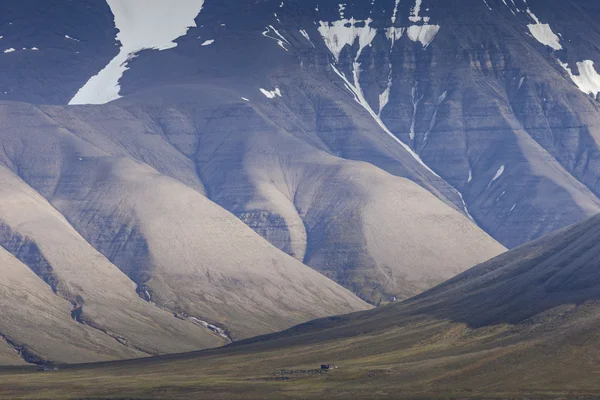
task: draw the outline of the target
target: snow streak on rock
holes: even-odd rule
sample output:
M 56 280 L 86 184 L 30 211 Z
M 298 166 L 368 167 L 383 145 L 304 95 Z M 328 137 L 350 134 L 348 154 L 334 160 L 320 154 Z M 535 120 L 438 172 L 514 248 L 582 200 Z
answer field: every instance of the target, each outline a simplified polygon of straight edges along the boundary
M 335 58 L 338 63 L 340 55 L 345 46 L 352 46 L 358 38 L 359 44 L 359 48 L 358 55 L 360 55 L 365 47 L 371 43 L 378 31 L 371 27 L 372 19 L 368 19 L 364 21 L 357 20 L 353 19 L 344 19 L 332 22 L 328 22 L 320 21 L 318 30 L 327 46 Z
M 379 107 L 376 113 L 366 99 L 360 84 L 360 64 L 359 59 L 364 49 L 371 44 L 378 32 L 375 28 L 371 27 L 372 19 L 360 21 L 353 18 L 347 19 L 343 18 L 335 22 L 319 21 L 318 31 L 338 64 L 341 53 L 346 46 L 352 47 L 358 39 L 359 45 L 352 65 L 353 83 L 335 65 L 331 64 L 332 69 L 343 81 L 347 89 L 353 94 L 355 101 L 367 111 L 382 130 L 405 149 L 414 159 L 435 176 L 441 178 L 438 174 L 429 167 L 411 147 L 396 137 L 385 124 L 381 118 L 381 114 L 388 102 L 393 83 L 390 72 L 386 89 L 379 96 Z M 384 30 L 386 37 L 390 40 L 392 49 L 396 41 L 400 40 L 406 31 L 410 41 L 421 43 L 425 50 L 433 40 L 440 29 L 440 25 L 429 25 L 430 17 L 420 17 L 422 0 L 415 0 L 415 6 L 412 11 L 410 22 L 419 22 L 408 27 L 390 27 Z M 461 200 L 465 214 L 473 221 L 461 192 L 453 188 Z M 396 23 L 399 0 L 396 0 L 391 23 Z M 440 103 L 446 98 L 446 92 L 440 97 Z M 414 125 L 411 129 L 411 139 L 414 138 Z M 344 13 L 346 7 L 340 8 L 340 14 Z M 415 103 L 415 113 L 418 105 Z
M 285 44 L 290 45 L 289 41 L 275 28 L 274 29 L 273 25 L 269 25 L 266 29 L 262 34 L 264 36 L 277 42 L 277 44 L 287 52 L 289 50 L 288 49 Z
M 388 82 L 385 90 L 379 96 L 379 109 L 378 116 L 381 116 L 381 114 L 386 105 L 388 104 L 392 85 L 393 83 L 391 71 L 391 64 L 390 66 L 390 72 L 388 78 Z
M 277 97 L 282 97 L 282 94 L 279 88 L 274 89 L 273 91 L 269 91 L 265 89 L 261 88 L 260 90 L 262 94 L 264 94 L 267 98 L 272 99 L 276 98 Z
M 488 188 L 498 179 L 502 176 L 505 170 L 505 165 L 502 165 L 498 170 L 495 175 L 492 179 L 488 185 Z
M 68 104 L 103 104 L 119 98 L 120 87 L 119 81 L 123 74 L 128 69 L 127 64 L 140 51 L 145 49 L 166 50 L 177 46 L 174 40 L 186 34 L 190 27 L 195 27 L 195 19 L 202 9 L 204 0 L 179 0 L 175 2 L 167 2 L 163 0 L 106 0 L 114 16 L 115 26 L 119 31 L 116 38 L 121 44 L 119 54 L 102 70 L 96 75 L 90 78 Z
M 331 66 L 335 73 L 343 80 L 347 87 L 354 95 L 355 99 L 361 106 L 367 110 L 372 117 L 384 131 L 386 133 L 406 150 L 416 160 L 425 168 L 430 172 L 437 177 L 440 177 L 432 169 L 428 167 L 414 151 L 407 145 L 395 136 L 387 127 L 378 115 L 373 110 L 366 100 L 362 92 L 359 87 L 349 81 L 344 74 L 337 69 L 332 63 Z M 355 81 L 358 74 L 355 68 Z
M 315 47 L 315 46 L 311 40 L 310 36 L 309 35 L 306 30 L 303 29 L 299 31 L 306 40 L 311 44 L 314 49 Z
M 407 34 L 410 40 L 414 42 L 420 42 L 425 49 L 433 40 L 439 31 L 441 27 L 438 25 L 433 25 L 425 24 L 423 25 L 413 25 L 407 28 Z
M 410 139 L 414 141 L 415 135 L 415 127 L 418 110 L 419 103 L 420 103 L 424 96 L 425 95 L 418 96 L 418 84 L 415 84 L 411 91 L 411 101 L 413 108 L 413 112 L 410 129 L 409 134 Z
M 447 96 L 447 91 L 444 91 L 438 98 L 434 112 L 427 131 L 426 132 L 423 138 L 423 146 L 426 146 L 429 136 L 429 135 L 434 128 L 437 120 L 437 116 L 439 109 L 440 106 Z
M 421 6 L 422 0 L 415 0 L 415 4 L 414 8 L 411 9 L 411 15 L 408 19 L 413 22 L 418 22 L 422 20 L 422 17 L 419 15 L 420 13 Z
M 395 24 L 397 18 L 397 14 L 400 1 L 401 0 L 395 0 L 395 5 L 392 16 L 392 24 Z

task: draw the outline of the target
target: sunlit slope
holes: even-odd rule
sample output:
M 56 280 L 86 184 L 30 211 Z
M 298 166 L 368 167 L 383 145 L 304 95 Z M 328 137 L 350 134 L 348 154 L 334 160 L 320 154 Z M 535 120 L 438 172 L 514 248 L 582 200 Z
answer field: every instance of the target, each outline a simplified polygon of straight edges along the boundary
M 205 321 L 223 328 L 235 339 L 277 331 L 314 318 L 366 309 L 368 305 L 339 285 L 274 247 L 231 214 L 209 200 L 202 194 L 202 185 L 184 184 L 185 164 L 176 164 L 185 157 L 169 156 L 168 143 L 157 141 L 155 136 L 147 136 L 136 149 L 147 157 L 163 161 L 166 171 L 181 171 L 181 176 L 162 174 L 130 152 L 128 143 L 113 142 L 110 134 L 97 133 L 93 140 L 86 137 L 87 131 L 80 131 L 81 137 L 64 128 L 34 107 L 15 104 L 13 125 L 5 131 L 5 163 L 50 202 L 35 194 L 52 213 L 80 239 L 78 243 L 98 255 L 97 250 L 107 258 L 101 258 L 111 269 L 103 278 L 91 279 L 102 270 L 91 266 L 89 261 L 77 260 L 71 255 L 62 280 L 75 279 L 78 287 L 95 292 L 97 280 L 114 287 L 114 292 L 122 285 L 130 305 L 160 312 L 159 307 L 177 314 L 172 323 L 202 331 L 198 324 Z M 64 237 L 55 235 L 44 251 L 78 254 L 81 250 L 68 243 L 55 243 Z M 157 347 L 161 353 L 186 350 L 177 340 L 169 340 L 169 346 Z M 209 346 L 223 344 L 223 340 L 206 330 Z M 84 315 L 92 311 L 92 303 L 84 296 Z M 51 232 L 53 222 L 44 220 L 43 228 Z M 14 204 L 13 209 L 15 219 L 23 205 Z M 32 224 L 41 224 L 42 216 L 32 217 Z M 21 129 L 18 138 L 10 134 L 11 129 Z M 123 296 L 107 290 L 105 296 Z M 6 187 L 6 197 L 14 189 Z M 78 296 L 74 289 L 69 296 Z M 208 347 L 199 343 L 196 348 Z
M 600 392 L 595 365 L 600 355 L 597 346 L 600 317 L 599 253 L 600 215 L 580 224 L 564 229 L 477 266 L 449 281 L 411 300 L 374 310 L 309 322 L 281 333 L 248 340 L 225 348 L 190 354 L 72 369 L 57 377 L 61 380 L 51 382 L 47 376 L 30 377 L 6 376 L 10 383 L 4 385 L 17 393 L 24 385 L 35 394 L 37 388 L 47 387 L 59 397 L 67 394 L 110 397 L 111 392 L 91 382 L 99 377 L 116 385 L 120 394 L 159 398 L 158 387 L 165 388 L 170 397 L 191 397 L 202 394 L 205 398 L 396 398 L 400 397 L 455 398 L 478 398 L 490 396 L 496 398 L 595 396 Z M 326 374 L 313 373 L 323 362 L 336 364 L 339 368 Z M 127 383 L 116 379 L 129 370 Z M 176 372 L 166 380 L 162 377 L 165 370 Z M 84 381 L 72 381 L 73 373 Z
M 225 342 L 206 329 L 190 322 L 177 319 L 171 314 L 142 299 L 137 295 L 135 284 L 114 265 L 87 243 L 47 201 L 7 169 L 0 166 L 0 213 L 2 246 L 26 263 L 39 276 L 35 280 L 28 271 L 29 281 L 37 284 L 27 290 L 33 293 L 45 293 L 53 296 L 54 315 L 61 307 L 65 315 L 57 323 L 71 320 L 71 310 L 80 307 L 82 311 L 79 321 L 88 329 L 95 328 L 98 334 L 104 335 L 117 350 L 116 354 L 127 355 L 161 354 L 217 346 Z M 46 341 L 44 336 L 29 328 L 29 337 L 21 336 L 20 329 L 33 321 L 22 316 L 18 318 L 16 314 L 10 321 L 4 320 L 13 340 L 28 345 L 30 340 L 42 343 Z M 38 358 L 65 361 L 82 361 L 87 358 L 85 354 L 67 353 L 51 345 Z M 67 335 L 63 340 L 76 342 L 78 346 L 88 346 L 90 338 L 69 339 Z M 19 291 L 13 291 L 13 296 L 4 300 L 20 303 Z M 51 319 L 41 310 L 37 318 L 46 318 L 47 324 Z M 45 291 L 37 290 L 40 285 L 45 286 Z M 23 280 L 21 288 L 28 287 Z M 18 266 L 25 267 L 19 261 Z

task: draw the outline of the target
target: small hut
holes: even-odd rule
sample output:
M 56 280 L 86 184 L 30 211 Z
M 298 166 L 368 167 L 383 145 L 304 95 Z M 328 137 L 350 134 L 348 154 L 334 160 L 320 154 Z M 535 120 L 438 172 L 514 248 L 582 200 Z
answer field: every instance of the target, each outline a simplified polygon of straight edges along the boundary
M 333 369 L 335 369 L 338 367 L 334 364 L 321 364 L 321 370 L 326 371 Z

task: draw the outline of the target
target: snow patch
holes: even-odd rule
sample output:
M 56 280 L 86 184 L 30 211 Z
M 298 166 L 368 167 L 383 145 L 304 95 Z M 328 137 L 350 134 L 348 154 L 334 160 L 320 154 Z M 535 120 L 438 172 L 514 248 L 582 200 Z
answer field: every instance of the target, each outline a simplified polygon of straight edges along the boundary
M 591 60 L 586 60 L 576 63 L 580 75 L 575 75 L 569 67 L 567 63 L 563 63 L 559 61 L 561 66 L 566 70 L 572 80 L 582 92 L 596 96 L 600 93 L 600 75 L 596 71 L 594 67 L 594 62 Z
M 488 188 L 498 179 L 502 176 L 505 170 L 505 165 L 502 165 L 498 170 L 495 175 L 492 179 L 488 185 Z
M 276 98 L 277 97 L 282 97 L 282 94 L 279 88 L 274 89 L 273 91 L 269 91 L 265 89 L 261 88 L 260 89 L 261 93 L 265 95 L 267 98 L 272 99 Z
M 318 30 L 327 46 L 333 55 L 337 62 L 339 62 L 339 58 L 342 51 L 347 45 L 352 47 L 358 38 L 359 44 L 359 49 L 356 58 L 358 58 L 365 47 L 371 44 L 376 35 L 377 31 L 369 25 L 374 21 L 370 18 L 364 21 L 352 19 L 343 19 L 338 21 L 330 22 L 320 21 Z
M 306 30 L 303 30 L 303 29 L 299 31 L 306 40 L 315 48 L 315 46 L 312 42 L 310 37 Z
M 428 47 L 431 42 L 432 42 L 439 31 L 441 27 L 438 25 L 430 25 L 426 24 L 424 25 L 413 25 L 407 28 L 407 34 L 410 40 L 414 42 L 420 42 L 424 48 Z
M 422 0 L 415 0 L 415 5 L 411 10 L 411 15 L 409 16 L 409 20 L 413 22 L 418 22 L 422 20 L 422 17 L 419 16 L 422 2 Z
M 387 86 L 383 93 L 382 92 L 379 96 L 379 110 L 378 115 L 381 116 L 381 114 L 386 105 L 388 104 L 392 85 L 393 83 L 392 78 L 390 73 L 388 80 Z
M 542 44 L 550 47 L 555 50 L 561 50 L 562 46 L 560 43 L 560 38 L 554 33 L 549 25 L 541 23 L 535 14 L 527 7 L 527 12 L 530 16 L 535 22 L 535 24 L 529 24 L 527 25 L 530 32 L 535 39 Z
M 119 98 L 120 86 L 119 82 L 123 74 L 128 68 L 127 63 L 141 51 L 146 49 L 165 50 L 178 46 L 173 40 L 185 35 L 190 27 L 195 27 L 195 19 L 202 9 L 205 0 L 179 0 L 175 2 L 169 2 L 162 0 L 106 0 L 114 16 L 115 26 L 119 31 L 116 38 L 121 44 L 120 51 L 118 55 L 110 61 L 108 65 L 96 75 L 90 78 L 68 104 L 103 104 Z
M 406 28 L 401 28 L 391 27 L 386 30 L 386 36 L 392 43 L 392 47 L 394 46 L 395 42 L 401 38 L 406 30 Z

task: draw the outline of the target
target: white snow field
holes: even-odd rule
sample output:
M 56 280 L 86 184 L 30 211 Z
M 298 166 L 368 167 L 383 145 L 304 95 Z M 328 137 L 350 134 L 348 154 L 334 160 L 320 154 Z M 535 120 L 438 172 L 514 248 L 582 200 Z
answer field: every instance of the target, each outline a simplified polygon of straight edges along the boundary
M 119 54 L 111 60 L 109 64 L 96 75 L 90 78 L 71 100 L 69 105 L 86 104 L 103 104 L 119 98 L 120 86 L 119 81 L 123 74 L 128 69 L 127 64 L 140 51 L 145 49 L 166 50 L 177 46 L 174 40 L 185 35 L 190 27 L 195 27 L 195 18 L 202 9 L 205 0 L 179 0 L 172 2 L 161 0 L 106 0 L 114 16 L 115 26 L 119 31 L 116 38 L 121 44 Z

